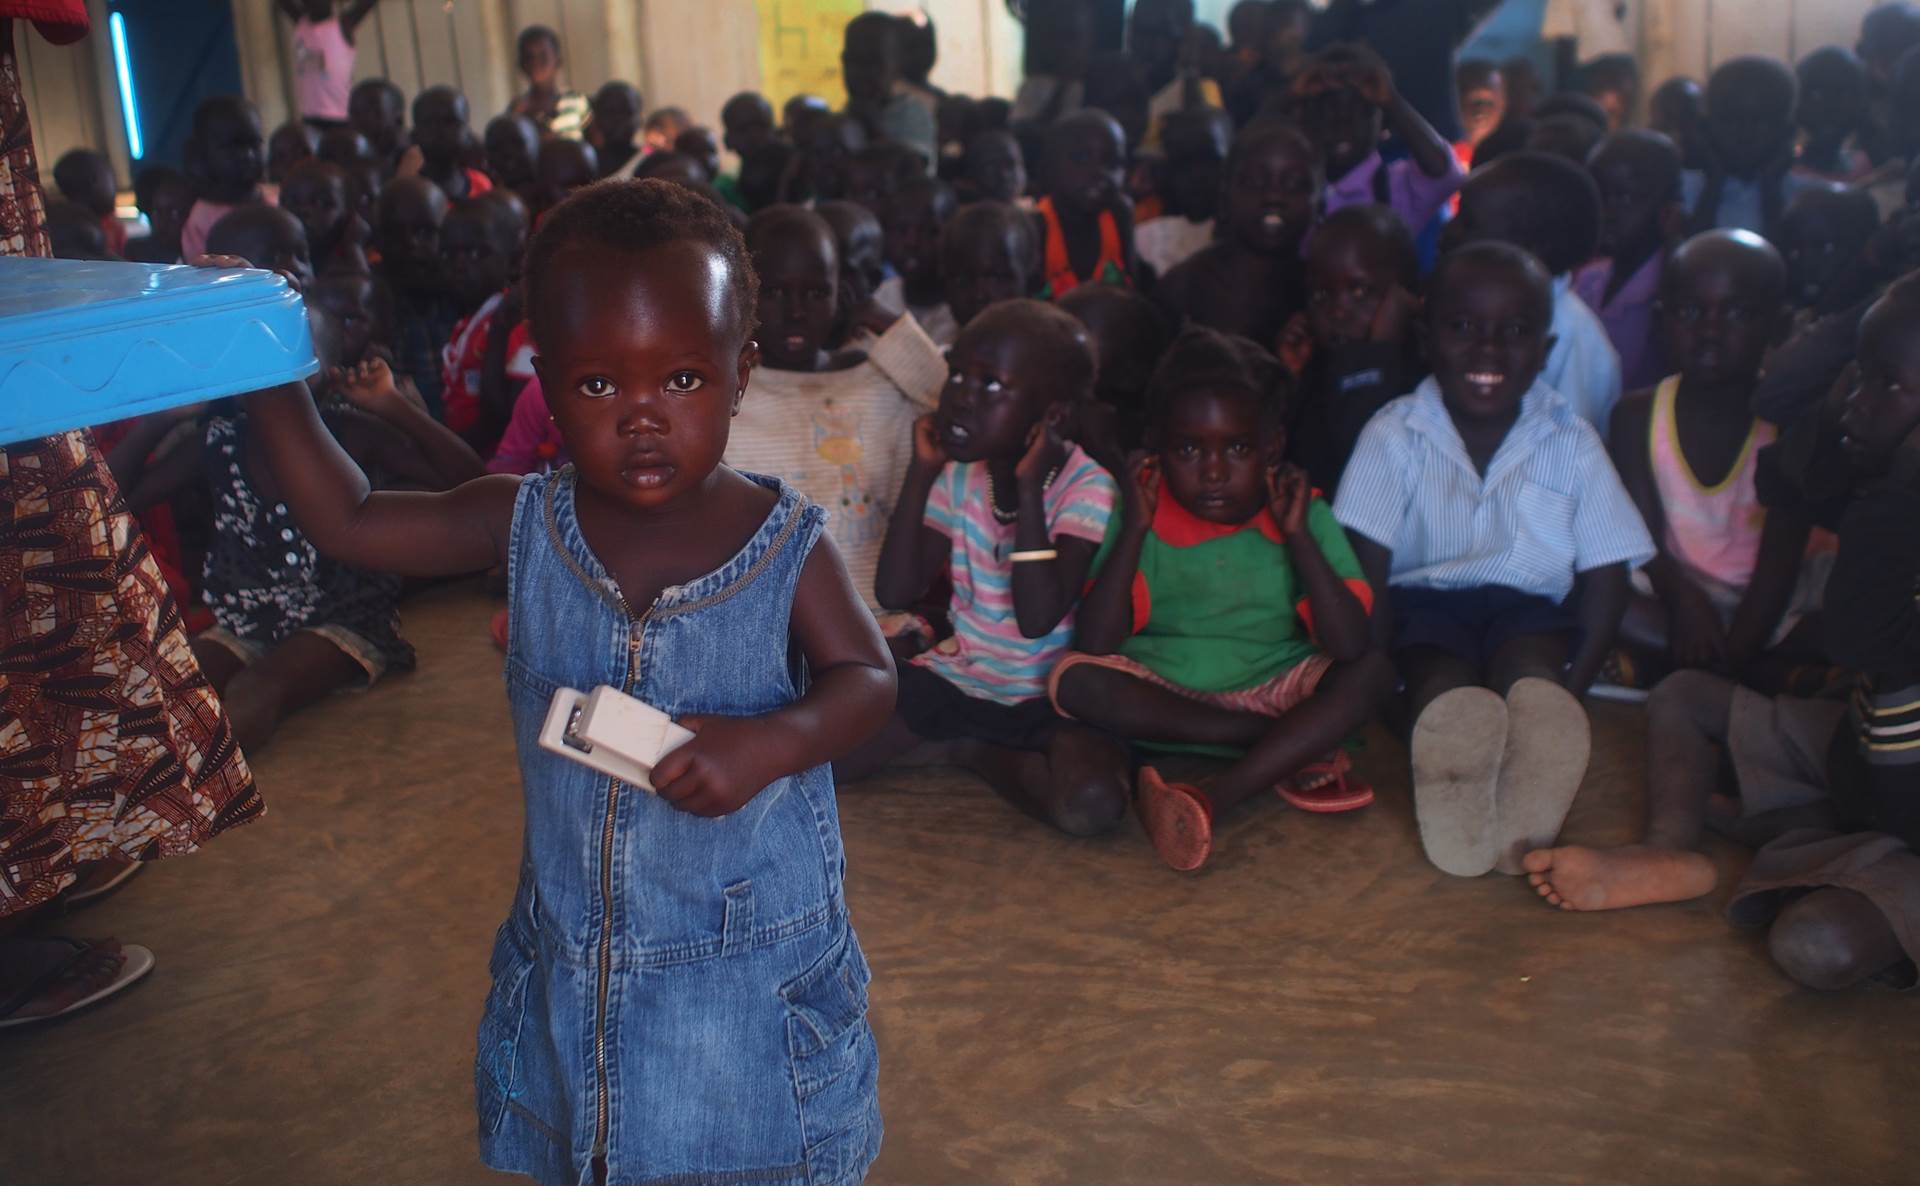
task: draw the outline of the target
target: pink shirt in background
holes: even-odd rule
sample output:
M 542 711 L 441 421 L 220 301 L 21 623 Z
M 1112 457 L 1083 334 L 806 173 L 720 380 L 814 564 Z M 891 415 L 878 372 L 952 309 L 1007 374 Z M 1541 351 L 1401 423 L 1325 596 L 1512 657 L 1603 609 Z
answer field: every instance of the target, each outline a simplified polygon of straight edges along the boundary
M 206 251 L 207 238 L 213 227 L 239 204 L 217 203 L 202 199 L 196 200 L 183 227 L 181 238 L 182 262 L 189 262 Z M 278 204 L 278 187 L 262 183 L 252 200 L 271 205 Z
M 355 51 L 336 16 L 316 23 L 303 18 L 295 24 L 293 32 L 293 57 L 295 96 L 301 116 L 345 122 L 348 115 L 348 101 L 353 79 Z
M 551 471 L 565 465 L 569 459 L 562 439 L 548 409 L 538 377 L 526 382 L 515 402 L 508 425 L 492 459 L 487 462 L 486 469 L 491 473 L 531 474 Z

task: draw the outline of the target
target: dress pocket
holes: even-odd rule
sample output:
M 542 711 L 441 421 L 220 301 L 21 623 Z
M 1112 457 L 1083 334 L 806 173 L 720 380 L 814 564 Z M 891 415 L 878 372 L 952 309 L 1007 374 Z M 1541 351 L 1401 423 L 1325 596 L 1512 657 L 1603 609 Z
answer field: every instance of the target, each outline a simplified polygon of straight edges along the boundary
M 514 933 L 514 923 L 511 919 L 499 928 L 489 968 L 492 983 L 478 1031 L 475 1070 L 476 1103 L 482 1135 L 497 1133 L 508 1106 L 519 1089 L 520 1037 L 526 1011 L 528 983 L 535 964 Z
M 881 1128 L 877 1102 L 877 1052 L 867 1016 L 870 970 L 850 927 L 813 966 L 780 989 L 788 1011 L 789 1051 L 810 1171 L 817 1182 L 855 1181 L 878 1152 Z

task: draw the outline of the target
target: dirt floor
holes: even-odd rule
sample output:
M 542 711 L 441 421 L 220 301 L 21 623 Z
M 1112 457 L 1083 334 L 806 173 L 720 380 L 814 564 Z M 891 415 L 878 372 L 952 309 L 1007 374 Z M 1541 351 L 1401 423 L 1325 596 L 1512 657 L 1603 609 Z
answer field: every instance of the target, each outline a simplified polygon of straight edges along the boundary
M 1183 877 L 1157 863 L 1136 824 L 1092 843 L 1051 835 L 956 771 L 915 767 L 841 793 L 853 916 L 872 963 L 887 1134 L 874 1186 L 1217 1186 L 1221 1184 L 1906 1184 L 1920 1182 L 1920 1003 L 1877 988 L 1828 997 L 1796 989 L 1772 968 L 1756 938 L 1729 929 L 1720 910 L 1745 855 L 1716 841 L 1723 889 L 1700 903 L 1584 917 L 1549 910 L 1519 880 L 1446 878 L 1424 862 L 1414 832 L 1401 745 L 1376 732 L 1359 764 L 1381 801 L 1355 817 L 1312 818 L 1264 801 L 1225 821 L 1209 868 Z M 409 603 L 406 628 L 421 652 L 420 671 L 362 696 L 343 696 L 291 723 L 255 765 L 270 813 L 191 858 L 157 864 L 115 897 L 50 929 L 146 944 L 158 954 L 157 972 L 121 999 L 62 1023 L 0 1036 L 0 1183 L 180 1186 L 504 1183 L 477 1162 L 470 1068 L 491 937 L 515 886 L 521 811 L 497 656 L 485 634 L 490 602 L 460 586 Z M 1566 836 L 1601 844 L 1626 839 L 1639 816 L 1643 782 L 1640 710 L 1596 705 L 1594 763 Z

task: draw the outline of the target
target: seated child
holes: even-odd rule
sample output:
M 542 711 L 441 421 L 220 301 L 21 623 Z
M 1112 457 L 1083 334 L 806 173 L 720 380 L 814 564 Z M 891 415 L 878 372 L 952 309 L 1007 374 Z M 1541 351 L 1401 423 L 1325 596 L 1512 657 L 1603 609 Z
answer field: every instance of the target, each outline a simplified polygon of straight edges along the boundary
M 647 116 L 642 126 L 642 143 L 649 152 L 655 152 L 671 150 L 676 140 L 692 126 L 692 120 L 684 109 L 674 106 L 669 106 L 656 109 Z
M 1111 424 L 1104 429 L 1083 411 L 1082 446 L 1112 473 L 1124 472 L 1127 456 L 1145 443 L 1148 386 L 1173 336 L 1165 319 L 1151 302 L 1133 290 L 1093 285 L 1079 287 L 1055 303 L 1084 325 L 1095 353 L 1097 367 L 1094 402 Z
M 292 213 L 276 206 L 260 203 L 249 203 L 236 207 L 214 225 L 219 234 L 209 233 L 208 248 L 210 253 L 240 258 L 249 262 L 249 266 L 280 272 L 297 292 L 304 293 L 314 282 L 314 274 L 303 226 Z M 337 353 L 328 361 L 337 363 Z
M 207 251 L 207 236 L 215 223 L 236 206 L 252 202 L 275 203 L 278 191 L 263 183 L 262 138 L 259 115 L 251 103 L 239 96 L 221 95 L 205 99 L 196 107 L 186 148 L 186 171 L 194 182 L 196 197 L 181 231 L 181 257 L 189 262 Z
M 758 148 L 742 159 L 738 179 L 743 210 L 749 214 L 780 202 L 784 191 L 798 188 L 791 184 L 790 173 L 798 157 L 797 151 L 784 140 L 774 140 Z
M 175 263 L 181 260 L 181 238 L 185 223 L 194 201 L 192 184 L 185 174 L 166 166 L 151 166 L 142 170 L 134 182 L 136 204 L 149 223 L 149 232 L 145 237 L 129 240 L 126 253 L 127 259 L 149 263 Z
M 964 160 L 964 175 L 959 183 L 967 200 L 993 200 L 1019 204 L 1032 201 L 1027 195 L 1028 171 L 1018 139 L 1006 129 L 993 129 L 977 133 L 967 143 Z
M 1215 108 L 1170 113 L 1164 124 L 1166 157 L 1154 171 L 1159 174 L 1158 188 L 1164 202 L 1158 217 L 1143 218 L 1135 225 L 1134 242 L 1140 261 L 1162 276 L 1213 240 L 1225 162 L 1230 151 L 1234 128 L 1228 113 Z
M 420 576 L 460 574 L 505 565 L 510 573 L 507 685 L 529 814 L 521 890 L 497 942 L 493 989 L 479 1025 L 476 1088 L 483 1157 L 492 1168 L 574 1183 L 596 1147 L 616 1180 L 859 1180 L 880 1146 L 873 1036 L 864 1018 L 869 971 L 846 915 L 831 763 L 885 720 L 894 685 L 884 644 L 821 530 L 824 514 L 778 482 L 749 479 L 720 464 L 734 406 L 751 373 L 754 278 L 739 234 L 719 208 L 678 186 L 652 181 L 588 188 L 550 213 L 528 252 L 526 303 L 573 466 L 549 477 L 486 476 L 441 496 L 368 495 L 364 477 L 326 438 L 300 385 L 252 398 L 250 411 L 266 459 L 320 550 L 344 563 Z M 695 734 L 652 766 L 650 794 L 534 745 L 556 688 L 588 689 L 614 682 Z M 593 980 L 575 975 L 574 952 L 622 952 Z M 749 1122 L 703 1101 L 780 1100 Z M 832 1017 L 799 1043 L 795 1019 Z M 604 853 L 671 857 L 606 864 Z M 611 1036 L 598 1053 L 584 1036 L 599 1027 Z M 800 1086 L 830 1085 L 793 1107 Z
M 1708 163 L 1704 170 L 1688 170 L 1683 177 L 1683 199 L 1689 211 L 1691 229 L 1744 228 L 1772 239 L 1779 217 L 1803 189 L 1823 186 L 1824 182 L 1792 171 L 1795 133 L 1793 119 L 1797 90 L 1793 72 L 1783 63 L 1764 56 L 1742 56 L 1723 63 L 1711 74 L 1706 93 L 1705 135 Z
M 292 167 L 316 157 L 319 144 L 319 135 L 316 129 L 302 121 L 289 121 L 276 128 L 267 141 L 267 178 L 273 185 L 283 185 Z
M 1638 63 L 1630 53 L 1606 53 L 1582 63 L 1573 75 L 1572 86 L 1576 93 L 1595 102 L 1602 112 L 1607 133 L 1616 132 L 1633 124 L 1642 84 Z
M 411 381 L 435 417 L 443 415 L 441 353 L 461 312 L 445 290 L 443 270 L 439 256 L 439 233 L 448 211 L 448 199 L 430 180 L 417 177 L 398 177 L 381 192 L 376 215 L 376 242 L 382 258 L 380 274 L 392 312 L 392 340 L 395 372 Z
M 1412 389 L 1423 374 L 1413 331 L 1418 309 L 1418 255 L 1410 230 L 1391 208 L 1371 203 L 1341 208 L 1318 225 L 1306 249 L 1308 297 L 1306 313 L 1296 315 L 1283 340 L 1283 362 L 1296 378 L 1286 457 L 1304 470 L 1317 490 L 1337 491 L 1359 435 L 1372 416 L 1391 400 Z
M 930 337 L 943 344 L 951 343 L 958 332 L 946 303 L 941 274 L 941 232 L 957 206 L 951 188 L 937 179 L 920 177 L 898 189 L 878 212 L 885 231 L 886 260 L 896 277 L 882 284 L 874 296 L 877 302 L 892 313 L 911 312 Z
M 485 194 L 494 184 L 484 173 L 465 164 L 465 148 L 469 130 L 468 104 L 464 95 L 453 86 L 439 85 L 422 90 L 412 104 L 413 139 L 422 156 L 420 174 L 438 186 L 451 201 L 462 201 Z
M 603 176 L 630 178 L 646 153 L 640 146 L 644 105 L 641 93 L 629 83 L 616 80 L 607 82 L 596 92 L 591 101 L 591 117 L 586 137 L 595 148 Z
M 1868 298 L 1878 278 L 1864 257 L 1879 226 L 1878 208 L 1870 195 L 1857 190 L 1809 189 L 1796 196 L 1777 222 L 1774 241 L 1785 259 L 1789 277 L 1788 301 L 1807 321 L 1854 306 Z
M 1266 344 L 1275 343 L 1288 320 L 1305 306 L 1305 287 L 1299 249 L 1318 213 L 1321 193 L 1317 156 L 1304 135 L 1288 123 L 1264 122 L 1245 129 L 1236 138 L 1227 160 L 1217 239 L 1162 277 L 1150 295 L 1172 323 L 1189 321 Z
M 1455 79 L 1462 138 L 1453 145 L 1455 157 L 1464 171 L 1473 165 L 1475 149 L 1501 125 L 1507 114 L 1507 88 L 1505 78 L 1497 63 L 1484 59 L 1463 60 L 1456 66 Z
M 367 273 L 369 269 L 362 240 L 371 232 L 360 222 L 351 197 L 351 182 L 344 168 L 316 159 L 302 162 L 287 174 L 280 191 L 280 205 L 301 220 L 317 274 L 336 271 Z
M 1585 773 L 1590 729 L 1580 702 L 1611 645 L 1629 594 L 1628 571 L 1655 554 L 1644 525 L 1592 427 L 1542 379 L 1553 309 L 1552 279 L 1540 262 L 1509 243 L 1476 243 L 1444 254 L 1431 279 L 1425 317 L 1434 376 L 1381 411 L 1363 430 L 1333 507 L 1375 589 L 1375 640 L 1394 657 L 1411 699 L 1413 789 L 1423 846 L 1434 865 L 1457 877 L 1521 871 L 1521 856 L 1555 838 Z
M 915 177 L 925 179 L 925 173 L 917 154 L 897 144 L 879 142 L 868 144 L 848 157 L 844 166 L 842 196 L 867 208 L 885 221 L 888 203 L 903 184 Z
M 1450 146 L 1398 91 L 1388 67 L 1373 50 L 1353 43 L 1324 48 L 1293 83 L 1294 119 L 1316 144 L 1326 183 L 1325 208 L 1328 214 L 1348 204 L 1375 203 L 1389 205 L 1416 234 L 1422 231 L 1461 186 L 1465 175 Z M 1379 151 L 1383 123 L 1407 150 L 1407 157 L 1387 164 Z
M 540 143 L 538 129 L 531 119 L 522 115 L 504 114 L 490 120 L 484 130 L 483 142 L 486 159 L 486 170 L 496 187 L 510 189 L 527 199 L 533 194 Z
M 1215 819 L 1252 797 L 1272 791 L 1301 810 L 1339 813 L 1368 805 L 1372 789 L 1346 778 L 1350 763 L 1342 747 L 1393 685 L 1391 667 L 1369 644 L 1368 611 L 1373 595 L 1342 529 L 1301 471 L 1282 463 L 1285 376 L 1277 362 L 1252 342 L 1191 326 L 1177 338 L 1154 376 L 1149 398 L 1151 451 L 1131 464 L 1121 514 L 1108 524 L 1109 551 L 1078 613 L 1074 652 L 1059 660 L 1050 679 L 1051 701 L 1063 718 L 1087 722 L 1125 743 L 1230 754 L 1236 761 L 1205 789 L 1165 781 L 1151 765 L 1139 770 L 1135 805 L 1158 855 L 1176 870 L 1196 870 L 1210 854 Z
M 1680 221 L 1681 157 L 1673 142 L 1658 133 L 1636 129 L 1615 133 L 1603 141 L 1586 163 L 1602 200 L 1598 257 L 1574 272 L 1573 290 L 1599 318 L 1620 358 L 1623 389 L 1640 391 L 1668 375 L 1665 350 L 1654 325 L 1668 238 Z
M 441 352 L 443 421 L 484 456 L 498 443 L 511 411 L 510 402 L 531 374 L 511 375 L 508 364 L 526 343 L 525 323 L 520 316 L 519 301 L 511 286 L 527 239 L 525 208 L 509 195 L 491 193 L 452 208 L 442 224 L 439 249 L 447 291 L 465 315 L 453 328 Z
M 1866 129 L 1868 112 L 1868 81 L 1864 65 L 1853 52 L 1836 44 L 1815 49 L 1800 60 L 1795 69 L 1799 95 L 1793 118 L 1801 134 L 1794 171 L 1822 180 L 1846 184 L 1858 182 L 1872 171 L 1872 162 L 1856 141 Z
M 1549 331 L 1550 351 L 1540 377 L 1601 433 L 1606 432 L 1612 410 L 1622 394 L 1621 361 L 1596 313 L 1572 291 L 1571 271 L 1591 259 L 1599 239 L 1601 214 L 1597 185 L 1584 168 L 1562 158 L 1539 152 L 1513 152 L 1472 173 L 1462 190 L 1459 214 L 1443 232 L 1443 247 L 1494 239 L 1518 246 L 1546 265 L 1552 275 L 1553 317 Z
M 1775 248 L 1748 232 L 1712 231 L 1688 239 L 1669 260 L 1661 302 L 1665 334 L 1680 365 L 1679 373 L 1623 401 L 1614 418 L 1612 456 L 1659 548 L 1635 582 L 1644 584 L 1622 630 L 1627 641 L 1657 653 L 1656 668 L 1705 667 L 1740 679 L 1763 651 L 1779 644 L 1804 613 L 1818 607 L 1818 580 L 1796 589 L 1810 526 L 1801 516 L 1762 508 L 1755 486 L 1757 453 L 1778 436 L 1775 427 L 1753 417 L 1750 398 L 1765 356 L 1787 324 L 1787 270 Z
M 316 154 L 317 159 L 348 169 L 358 164 L 376 161 L 374 150 L 364 135 L 348 125 L 324 129 L 320 132 Z
M 530 207 L 533 228 L 537 229 L 545 213 L 576 190 L 591 184 L 600 177 L 597 155 L 593 147 L 583 141 L 553 136 L 541 144 L 536 163 L 535 199 Z
M 1034 208 L 1040 221 L 1044 285 L 1041 299 L 1057 299 L 1085 282 L 1129 286 L 1133 285 L 1132 215 L 1121 186 L 1127 159 L 1127 141 L 1117 121 L 1098 109 L 1081 109 L 1049 126 L 1045 133 L 1044 189 Z
M 1828 595 L 1848 612 L 1827 615 L 1822 633 L 1832 659 L 1860 671 L 1855 693 L 1845 701 L 1766 697 L 1702 670 L 1676 673 L 1655 689 L 1648 716 L 1648 825 L 1643 843 L 1608 850 L 1568 845 L 1527 854 L 1530 879 L 1547 902 L 1567 910 L 1600 910 L 1698 898 L 1715 888 L 1716 866 L 1695 849 L 1730 765 L 1739 806 L 1750 833 L 1775 836 L 1756 856 L 1731 898 L 1729 913 L 1735 924 L 1769 926 L 1768 951 L 1781 970 L 1803 986 L 1831 991 L 1880 977 L 1900 986 L 1913 985 L 1920 948 L 1920 788 L 1903 742 L 1920 692 L 1913 640 L 1920 621 L 1912 594 L 1920 572 L 1913 522 L 1920 511 L 1920 400 L 1920 283 L 1910 278 L 1894 286 L 1862 324 L 1859 341 L 1860 381 L 1843 412 L 1852 495 L 1834 520 L 1840 542 Z
M 1648 130 L 1667 136 L 1680 151 L 1684 170 L 1705 169 L 1707 158 L 1705 119 L 1705 91 L 1695 79 L 1681 76 L 1669 79 L 1656 88 L 1649 100 Z
M 829 341 L 831 347 L 843 345 L 852 336 L 884 280 L 884 231 L 877 216 L 860 204 L 843 199 L 817 203 L 813 211 L 826 221 L 834 233 L 840 270 L 837 299 L 839 323 Z M 882 312 L 889 322 L 893 319 Z
M 780 138 L 771 105 L 762 95 L 749 91 L 735 94 L 724 104 L 721 113 L 724 147 L 743 160 L 753 152 Z
M 1106 532 L 1117 492 L 1113 477 L 1059 432 L 1093 387 L 1094 362 L 1077 321 L 1050 305 L 1022 299 L 990 307 L 964 329 L 949 355 L 951 370 L 937 413 L 915 423 L 913 453 L 882 551 L 875 593 L 881 605 L 904 612 L 923 599 L 944 573 L 950 576 L 953 636 L 901 666 L 900 693 L 892 719 L 879 735 L 836 768 L 843 782 L 864 778 L 923 741 L 955 741 L 955 757 L 1021 810 L 1074 836 L 1107 832 L 1123 818 L 1131 793 L 1131 771 L 1109 741 L 1088 727 L 1061 721 L 1045 698 L 1048 673 L 1071 645 L 1075 613 Z
M 1029 296 L 1037 285 L 1039 262 L 1037 238 L 1031 218 L 1009 202 L 983 201 L 963 207 L 947 221 L 939 236 L 938 261 L 948 315 L 944 324 L 922 326 L 937 345 L 950 345 L 957 333 L 984 309 L 998 302 Z
M 867 145 L 867 134 L 862 123 L 848 115 L 823 113 L 807 116 L 790 133 L 797 158 L 787 170 L 778 201 L 800 203 L 847 197 L 846 172 L 849 159 Z
M 827 510 L 826 526 L 859 592 L 870 601 L 893 501 L 911 461 L 914 421 L 936 406 L 945 370 L 938 351 L 905 316 L 862 351 L 830 352 L 828 342 L 837 321 L 839 264 L 832 231 L 818 215 L 797 206 L 773 206 L 752 217 L 746 238 L 759 283 L 758 330 L 760 364 L 733 421 L 725 459 L 734 468 L 781 479 Z
M 55 184 L 62 196 L 86 210 L 99 224 L 104 235 L 106 252 L 118 256 L 125 255 L 129 234 L 116 215 L 117 183 L 112 166 L 104 155 L 87 149 L 74 149 L 62 155 L 52 171 Z
M 394 83 L 384 78 L 367 78 L 356 84 L 349 96 L 348 119 L 351 126 L 365 137 L 379 162 L 389 171 L 407 145 L 407 107 L 404 94 Z
M 382 320 L 377 283 L 370 274 L 336 271 L 319 274 L 306 292 L 306 303 L 329 313 L 339 333 L 339 367 L 350 369 L 375 358 L 391 363 L 390 332 Z

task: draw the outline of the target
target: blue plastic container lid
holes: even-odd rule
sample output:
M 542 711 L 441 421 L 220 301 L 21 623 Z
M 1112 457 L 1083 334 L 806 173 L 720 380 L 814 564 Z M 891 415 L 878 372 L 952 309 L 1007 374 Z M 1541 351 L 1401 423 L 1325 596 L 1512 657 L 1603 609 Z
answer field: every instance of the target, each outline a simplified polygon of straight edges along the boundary
M 303 301 L 281 276 L 271 272 L 109 262 L 0 258 L 0 443 L 28 439 L 291 382 L 318 371 Z

